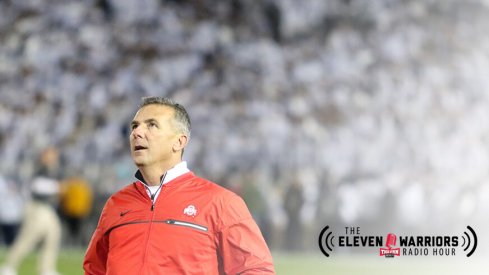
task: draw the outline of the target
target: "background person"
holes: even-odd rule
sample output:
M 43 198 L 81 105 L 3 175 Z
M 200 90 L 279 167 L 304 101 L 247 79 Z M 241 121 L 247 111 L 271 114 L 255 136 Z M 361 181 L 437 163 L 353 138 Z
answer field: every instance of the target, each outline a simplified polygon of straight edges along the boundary
M 57 149 L 51 147 L 44 150 L 41 155 L 40 162 L 40 167 L 31 185 L 31 199 L 26 206 L 25 213 L 20 232 L 11 248 L 8 252 L 4 265 L 0 270 L 0 275 L 15 275 L 22 260 L 41 242 L 41 253 L 39 263 L 39 273 L 42 275 L 57 275 L 56 268 L 56 264 L 61 238 L 61 225 L 59 217 L 53 205 L 57 204 L 59 193 L 59 181 L 61 173 L 59 158 L 59 153 Z
M 24 199 L 17 185 L 10 181 L 0 176 L 0 225 L 1 233 L 4 242 L 6 246 L 10 246 L 13 242 L 17 234 L 21 224 L 23 215 L 24 203 Z
M 68 240 L 70 244 L 81 245 L 86 245 L 82 232 L 84 222 L 91 212 L 93 201 L 93 195 L 91 187 L 86 180 L 80 177 L 71 177 L 63 182 L 62 186 L 61 203 L 61 210 L 63 218 L 66 222 L 68 227 Z
M 284 208 L 287 214 L 288 220 L 288 225 L 286 231 L 286 245 L 287 251 L 296 251 L 302 249 L 302 233 L 301 210 L 304 204 L 304 200 L 303 189 L 301 183 L 296 179 L 291 183 L 286 192 L 284 202 Z

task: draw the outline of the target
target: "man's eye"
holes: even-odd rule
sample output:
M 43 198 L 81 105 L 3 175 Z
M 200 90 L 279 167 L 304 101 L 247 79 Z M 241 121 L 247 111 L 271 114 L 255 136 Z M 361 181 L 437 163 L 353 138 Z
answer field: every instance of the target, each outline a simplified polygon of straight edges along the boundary
M 156 123 L 152 122 L 150 122 L 149 125 L 149 127 L 155 127 L 158 125 Z
M 131 125 L 130 129 L 131 127 L 131 131 L 132 130 L 136 129 L 138 125 L 134 124 L 132 125 Z

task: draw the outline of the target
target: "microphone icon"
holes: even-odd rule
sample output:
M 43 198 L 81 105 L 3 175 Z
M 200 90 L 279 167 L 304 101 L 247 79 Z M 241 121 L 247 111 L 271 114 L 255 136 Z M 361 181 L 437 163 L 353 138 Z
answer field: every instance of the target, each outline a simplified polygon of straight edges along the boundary
M 385 248 L 380 248 L 380 256 L 384 256 L 387 258 L 392 258 L 396 256 L 400 256 L 400 248 L 392 248 L 397 245 L 396 244 L 397 240 L 397 236 L 395 234 L 391 233 L 390 232 L 387 236 L 385 246 L 387 247 Z
M 387 236 L 386 242 L 385 246 L 389 248 L 389 250 L 392 246 L 396 246 L 397 236 L 395 234 L 391 233 L 390 232 Z

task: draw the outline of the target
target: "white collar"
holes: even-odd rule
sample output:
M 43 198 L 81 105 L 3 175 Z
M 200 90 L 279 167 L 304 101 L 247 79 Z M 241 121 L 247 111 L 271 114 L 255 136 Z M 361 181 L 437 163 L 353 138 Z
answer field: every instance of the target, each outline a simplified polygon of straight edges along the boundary
M 163 182 L 160 182 L 161 185 L 163 185 L 186 173 L 190 171 L 187 167 L 187 163 L 186 161 L 182 161 L 167 171 L 165 176 L 162 177 Z M 144 185 L 148 187 L 150 187 L 150 186 L 146 184 L 143 177 L 141 172 L 138 170 L 135 175 L 136 179 L 137 179 Z
M 185 161 L 183 161 L 179 163 L 172 168 L 167 171 L 162 184 L 165 184 L 184 174 L 189 172 L 190 171 L 187 167 L 187 162 Z
M 138 170 L 135 176 L 146 188 L 147 193 L 150 198 L 153 198 L 153 205 L 159 195 L 162 186 L 167 183 L 184 174 L 190 171 L 187 167 L 187 163 L 186 161 L 182 161 L 166 172 L 162 177 L 163 182 L 161 182 L 159 186 L 149 186 L 144 182 L 144 178 L 142 176 L 141 172 Z

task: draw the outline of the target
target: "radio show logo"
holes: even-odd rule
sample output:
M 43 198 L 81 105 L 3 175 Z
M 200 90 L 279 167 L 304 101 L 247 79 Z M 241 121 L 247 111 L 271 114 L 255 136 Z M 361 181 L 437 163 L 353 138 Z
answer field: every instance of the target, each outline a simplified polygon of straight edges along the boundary
M 395 234 L 391 233 L 390 232 L 387 236 L 386 245 L 385 243 L 386 248 L 380 248 L 379 256 L 391 257 L 400 256 L 400 248 L 392 248 L 397 245 L 396 244 L 397 237 Z
M 456 256 L 461 254 L 469 257 L 473 255 L 477 248 L 477 235 L 472 227 L 467 226 L 468 231 L 464 231 L 461 235 L 446 236 L 436 235 L 416 236 L 402 235 L 397 235 L 393 233 L 388 233 L 386 237 L 371 235 L 362 235 L 360 231 L 360 227 L 345 227 L 342 235 L 335 234 L 328 224 L 321 230 L 318 241 L 320 250 L 326 257 L 330 257 L 335 247 L 340 248 L 346 247 L 353 248 L 378 248 L 379 256 L 387 258 L 394 258 L 400 256 Z

